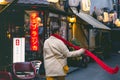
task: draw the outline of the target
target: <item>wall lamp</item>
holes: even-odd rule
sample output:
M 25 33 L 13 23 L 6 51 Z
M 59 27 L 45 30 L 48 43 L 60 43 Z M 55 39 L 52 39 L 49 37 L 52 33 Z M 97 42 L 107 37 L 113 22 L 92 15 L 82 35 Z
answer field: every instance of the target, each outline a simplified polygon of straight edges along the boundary
M 68 21 L 71 25 L 72 27 L 75 22 L 76 24 L 76 17 L 74 16 L 70 16 L 69 18 L 68 16 Z

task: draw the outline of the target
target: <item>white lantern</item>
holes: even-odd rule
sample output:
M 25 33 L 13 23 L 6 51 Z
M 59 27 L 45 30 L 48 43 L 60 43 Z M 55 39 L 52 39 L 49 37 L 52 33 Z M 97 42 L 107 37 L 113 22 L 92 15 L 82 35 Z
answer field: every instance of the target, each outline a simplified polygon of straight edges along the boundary
M 9 3 L 8 1 L 4 0 L 0 0 L 0 5 L 5 5 Z
M 81 7 L 82 11 L 90 11 L 91 3 L 91 1 L 89 0 L 82 0 L 81 3 Z
M 120 20 L 118 19 L 116 19 L 115 24 L 117 27 L 120 27 Z
M 81 0 L 70 0 L 68 1 L 69 5 L 69 6 L 76 7 L 79 5 Z
M 49 2 L 56 3 L 60 0 L 47 0 Z
M 103 15 L 104 17 L 103 22 L 109 22 L 109 16 L 108 12 L 104 12 Z

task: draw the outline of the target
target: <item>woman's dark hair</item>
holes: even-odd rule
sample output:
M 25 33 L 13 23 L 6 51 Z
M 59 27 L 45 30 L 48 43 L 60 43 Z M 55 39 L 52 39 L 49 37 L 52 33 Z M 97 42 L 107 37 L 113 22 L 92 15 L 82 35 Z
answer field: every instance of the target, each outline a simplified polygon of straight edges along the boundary
M 55 18 L 51 18 L 52 22 L 53 20 L 51 27 L 52 34 L 53 34 L 59 31 L 61 24 L 60 20 L 59 19 L 54 17 Z
M 53 34 L 59 31 L 60 27 L 59 23 L 57 22 L 53 22 L 51 26 L 51 28 L 52 34 Z
M 53 34 L 59 31 L 60 27 L 58 26 L 54 27 L 52 29 L 52 34 Z

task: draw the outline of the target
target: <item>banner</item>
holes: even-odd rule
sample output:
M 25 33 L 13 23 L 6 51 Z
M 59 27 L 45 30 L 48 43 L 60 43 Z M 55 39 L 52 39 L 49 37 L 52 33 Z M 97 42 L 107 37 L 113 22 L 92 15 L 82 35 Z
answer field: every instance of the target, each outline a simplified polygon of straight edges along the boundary
M 13 63 L 18 62 L 24 62 L 25 60 L 25 38 L 13 38 Z

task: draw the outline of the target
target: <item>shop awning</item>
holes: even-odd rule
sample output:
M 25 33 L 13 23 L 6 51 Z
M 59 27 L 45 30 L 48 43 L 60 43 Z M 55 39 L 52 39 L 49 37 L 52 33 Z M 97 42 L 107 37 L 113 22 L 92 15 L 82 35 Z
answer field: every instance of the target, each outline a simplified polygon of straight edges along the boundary
M 72 11 L 71 13 L 69 12 L 70 13 L 63 11 L 65 10 L 62 10 L 54 5 L 52 5 L 54 4 L 50 5 L 51 3 L 46 0 L 18 0 L 17 2 L 17 6 L 18 5 L 22 7 L 25 7 L 25 9 L 30 10 L 28 9 L 32 10 L 30 9 L 36 10 L 34 9 L 41 10 L 49 10 L 51 12 L 58 14 L 67 15 L 65 16 L 69 15 L 73 15 Z M 15 6 L 16 6 L 16 5 L 15 4 Z
M 93 26 L 93 28 L 97 28 L 102 29 L 111 30 L 111 29 L 102 23 L 97 20 L 91 16 L 82 12 L 80 12 L 78 13 L 77 9 L 73 7 L 71 7 L 71 9 L 75 15 L 76 15 L 89 24 Z

